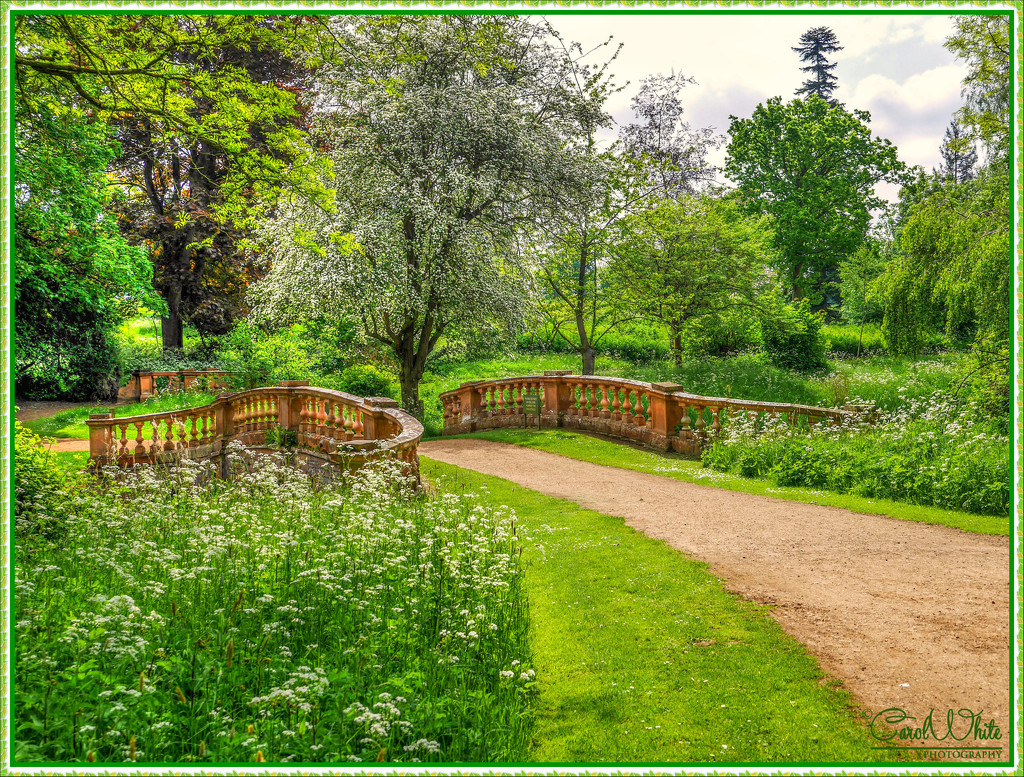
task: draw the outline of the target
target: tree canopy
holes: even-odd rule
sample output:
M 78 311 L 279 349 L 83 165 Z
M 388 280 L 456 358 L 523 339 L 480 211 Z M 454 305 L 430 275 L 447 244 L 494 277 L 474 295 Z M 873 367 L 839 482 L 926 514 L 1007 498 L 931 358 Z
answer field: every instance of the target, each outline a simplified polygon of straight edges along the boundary
M 17 17 L 16 96 L 24 121 L 32 121 L 45 99 L 69 103 L 116 128 L 123 153 L 114 165 L 116 177 L 129 194 L 120 204 L 120 227 L 132 242 L 147 247 L 155 268 L 155 282 L 166 303 L 164 346 L 181 347 L 184 319 L 208 332 L 223 332 L 244 309 L 244 286 L 259 273 L 259 262 L 239 243 L 273 204 L 282 185 L 322 197 L 318 176 L 308 174 L 318 163 L 307 143 L 296 98 L 298 73 L 291 58 L 299 54 L 314 63 L 322 24 L 313 17 L 182 15 L 42 15 Z
M 864 241 L 871 219 L 871 211 L 884 203 L 874 190 L 880 181 L 899 182 L 905 170 L 891 141 L 871 136 L 868 112 L 856 110 L 851 112 L 813 95 L 805 100 L 797 99 L 785 104 L 777 96 L 758 106 L 750 119 L 731 118 L 725 173 L 736 182 L 746 211 L 772 217 L 779 277 L 789 288 L 794 300 L 807 297 L 819 303 L 826 302 L 826 284 L 835 274 L 838 260 L 850 254 Z
M 313 120 L 315 136 L 333 159 L 334 175 L 324 182 L 337 190 L 331 213 L 304 199 L 293 199 L 270 230 L 274 263 L 268 278 L 257 287 L 262 311 L 271 316 L 314 316 L 327 309 L 356 318 L 366 337 L 385 346 L 396 360 L 405 408 L 421 412 L 418 385 L 438 340 L 474 323 L 499 320 L 514 324 L 522 318 L 527 278 L 516 240 L 532 222 L 534 212 L 583 184 L 573 148 L 595 125 L 608 121 L 602 110 L 603 90 L 597 81 L 576 89 L 574 61 L 543 24 L 527 17 L 439 15 L 435 16 L 337 17 L 332 21 L 335 37 L 362 55 L 325 71 L 317 82 L 317 114 Z
M 82 111 L 39 101 L 32 122 L 24 121 L 20 106 L 16 106 L 14 205 L 14 340 L 15 378 L 18 391 L 51 398 L 66 397 L 80 399 L 117 396 L 120 372 L 110 335 L 115 327 L 142 304 L 160 307 L 151 287 L 152 271 L 143 250 L 129 246 L 120 234 L 109 207 L 115 191 L 107 183 L 105 166 L 119 151 L 111 129 L 101 122 L 89 121 Z

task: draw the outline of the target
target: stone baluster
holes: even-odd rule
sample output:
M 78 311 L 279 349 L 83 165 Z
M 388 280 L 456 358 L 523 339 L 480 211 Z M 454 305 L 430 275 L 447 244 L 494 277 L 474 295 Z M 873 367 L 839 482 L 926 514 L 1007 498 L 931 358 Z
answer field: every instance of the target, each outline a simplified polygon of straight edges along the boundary
M 166 424 L 165 441 L 162 448 L 166 451 L 174 450 L 174 432 L 173 428 L 176 420 L 173 416 L 164 419 Z M 157 422 L 153 422 L 154 432 L 154 443 L 152 447 L 153 453 L 157 452 L 159 448 L 156 431 Z
M 711 428 L 712 435 L 716 438 L 720 435 L 722 427 L 719 416 L 722 409 L 719 405 L 711 408 L 713 416 L 713 422 Z
M 636 426 L 646 426 L 647 422 L 647 419 L 644 414 L 643 399 L 646 392 L 638 391 L 636 393 L 636 402 L 634 406 L 634 422 Z
M 505 399 L 505 391 L 506 387 L 502 384 L 497 384 L 494 389 L 497 395 L 497 415 L 506 415 L 507 411 Z
M 335 401 L 327 401 L 327 409 L 328 413 L 326 418 L 326 422 L 328 427 L 326 436 L 333 440 L 339 439 L 339 434 L 338 423 L 339 419 L 336 411 L 337 407 Z M 344 431 L 342 428 L 340 439 L 344 439 Z
M 515 385 L 517 392 L 515 396 L 515 415 L 521 416 L 522 414 L 523 397 L 525 384 L 521 382 Z
M 632 391 L 628 386 L 623 390 L 624 400 L 621 406 L 621 419 L 624 424 L 634 424 L 634 418 L 632 412 L 631 396 Z
M 695 404 L 696 415 L 694 429 L 697 437 L 702 443 L 706 438 L 706 423 L 704 417 L 705 406 L 700 404 Z
M 611 407 L 611 418 L 616 421 L 620 421 L 622 417 L 620 397 L 620 388 L 617 386 L 612 386 L 611 388 L 613 399 Z
M 692 439 L 692 434 L 690 412 L 690 407 L 685 401 L 680 401 L 681 413 L 679 439 L 686 441 Z
M 145 453 L 143 431 L 144 421 L 134 421 L 133 424 L 137 430 L 136 441 L 136 445 L 134 451 L 134 456 L 139 457 Z
M 612 390 L 611 385 L 603 384 L 597 388 L 599 389 L 601 398 L 600 401 L 600 417 L 606 419 L 611 417 L 611 413 L 608 406 L 610 405 L 608 395 Z

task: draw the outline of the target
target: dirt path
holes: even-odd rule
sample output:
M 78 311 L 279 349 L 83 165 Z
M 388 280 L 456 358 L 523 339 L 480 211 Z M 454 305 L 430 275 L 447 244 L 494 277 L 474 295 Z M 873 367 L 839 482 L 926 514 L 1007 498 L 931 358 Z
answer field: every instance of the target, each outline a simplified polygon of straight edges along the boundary
M 744 494 L 611 467 L 605 467 L 522 447 L 476 439 L 451 439 L 420 443 L 421 455 L 499 477 L 606 514 L 624 517 L 626 524 L 709 564 L 730 589 L 753 601 L 773 605 L 772 614 L 787 632 L 806 645 L 826 673 L 842 679 L 864 708 L 877 712 L 897 706 L 920 720 L 934 707 L 937 733 L 945 730 L 947 709 L 981 711 L 983 724 L 994 718 L 1002 733 L 1003 758 L 1008 757 L 1009 669 L 1009 539 L 813 505 Z M 961 742 L 939 742 L 934 745 L 976 745 L 972 736 Z

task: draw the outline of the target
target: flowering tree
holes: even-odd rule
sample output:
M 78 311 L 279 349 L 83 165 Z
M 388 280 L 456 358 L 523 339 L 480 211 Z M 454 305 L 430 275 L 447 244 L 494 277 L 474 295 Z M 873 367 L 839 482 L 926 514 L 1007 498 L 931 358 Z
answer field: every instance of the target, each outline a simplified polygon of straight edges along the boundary
M 604 120 L 601 89 L 575 89 L 576 64 L 555 42 L 547 25 L 517 16 L 336 17 L 333 31 L 348 57 L 326 67 L 319 75 L 313 123 L 316 140 L 333 161 L 334 208 L 328 212 L 306 198 L 294 197 L 266 231 L 274 266 L 254 291 L 258 313 L 277 320 L 342 315 L 358 321 L 366 337 L 385 345 L 397 362 L 404 406 L 415 414 L 423 413 L 417 390 L 429 355 L 442 337 L 483 324 L 517 325 L 524 314 L 528 276 L 517 245 L 520 236 L 542 204 L 575 189 L 582 177 L 571 148 L 590 126 Z
M 710 128 L 693 129 L 683 119 L 681 89 L 695 81 L 679 74 L 646 77 L 631 105 L 638 121 L 621 127 L 618 144 L 601 154 L 593 140 L 579 150 L 578 163 L 587 171 L 585 188 L 562 200 L 542 219 L 542 261 L 540 271 L 546 294 L 541 308 L 555 335 L 580 349 L 583 375 L 594 374 L 597 348 L 601 340 L 623 322 L 637 317 L 635 309 L 615 303 L 617 299 L 633 294 L 631 288 L 616 290 L 604 271 L 618 223 L 644 208 L 654 198 L 690 195 L 713 178 L 715 170 L 706 156 L 721 141 Z

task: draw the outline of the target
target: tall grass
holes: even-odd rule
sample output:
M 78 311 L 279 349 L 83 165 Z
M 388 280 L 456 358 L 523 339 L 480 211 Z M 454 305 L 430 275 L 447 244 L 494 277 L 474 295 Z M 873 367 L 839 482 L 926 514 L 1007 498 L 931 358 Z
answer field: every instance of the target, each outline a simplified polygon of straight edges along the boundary
M 211 480 L 193 464 L 161 474 L 149 468 L 109 480 L 68 503 L 65 532 L 59 542 L 30 532 L 33 522 L 21 521 L 15 549 L 15 757 L 17 761 L 176 762 L 504 761 L 521 759 L 525 753 L 534 673 L 529 667 L 527 612 L 513 518 L 508 511 L 450 493 L 423 499 L 393 485 L 397 474 L 383 466 L 364 469 L 338 487 L 317 488 L 303 475 L 266 459 L 237 458 L 230 482 Z

